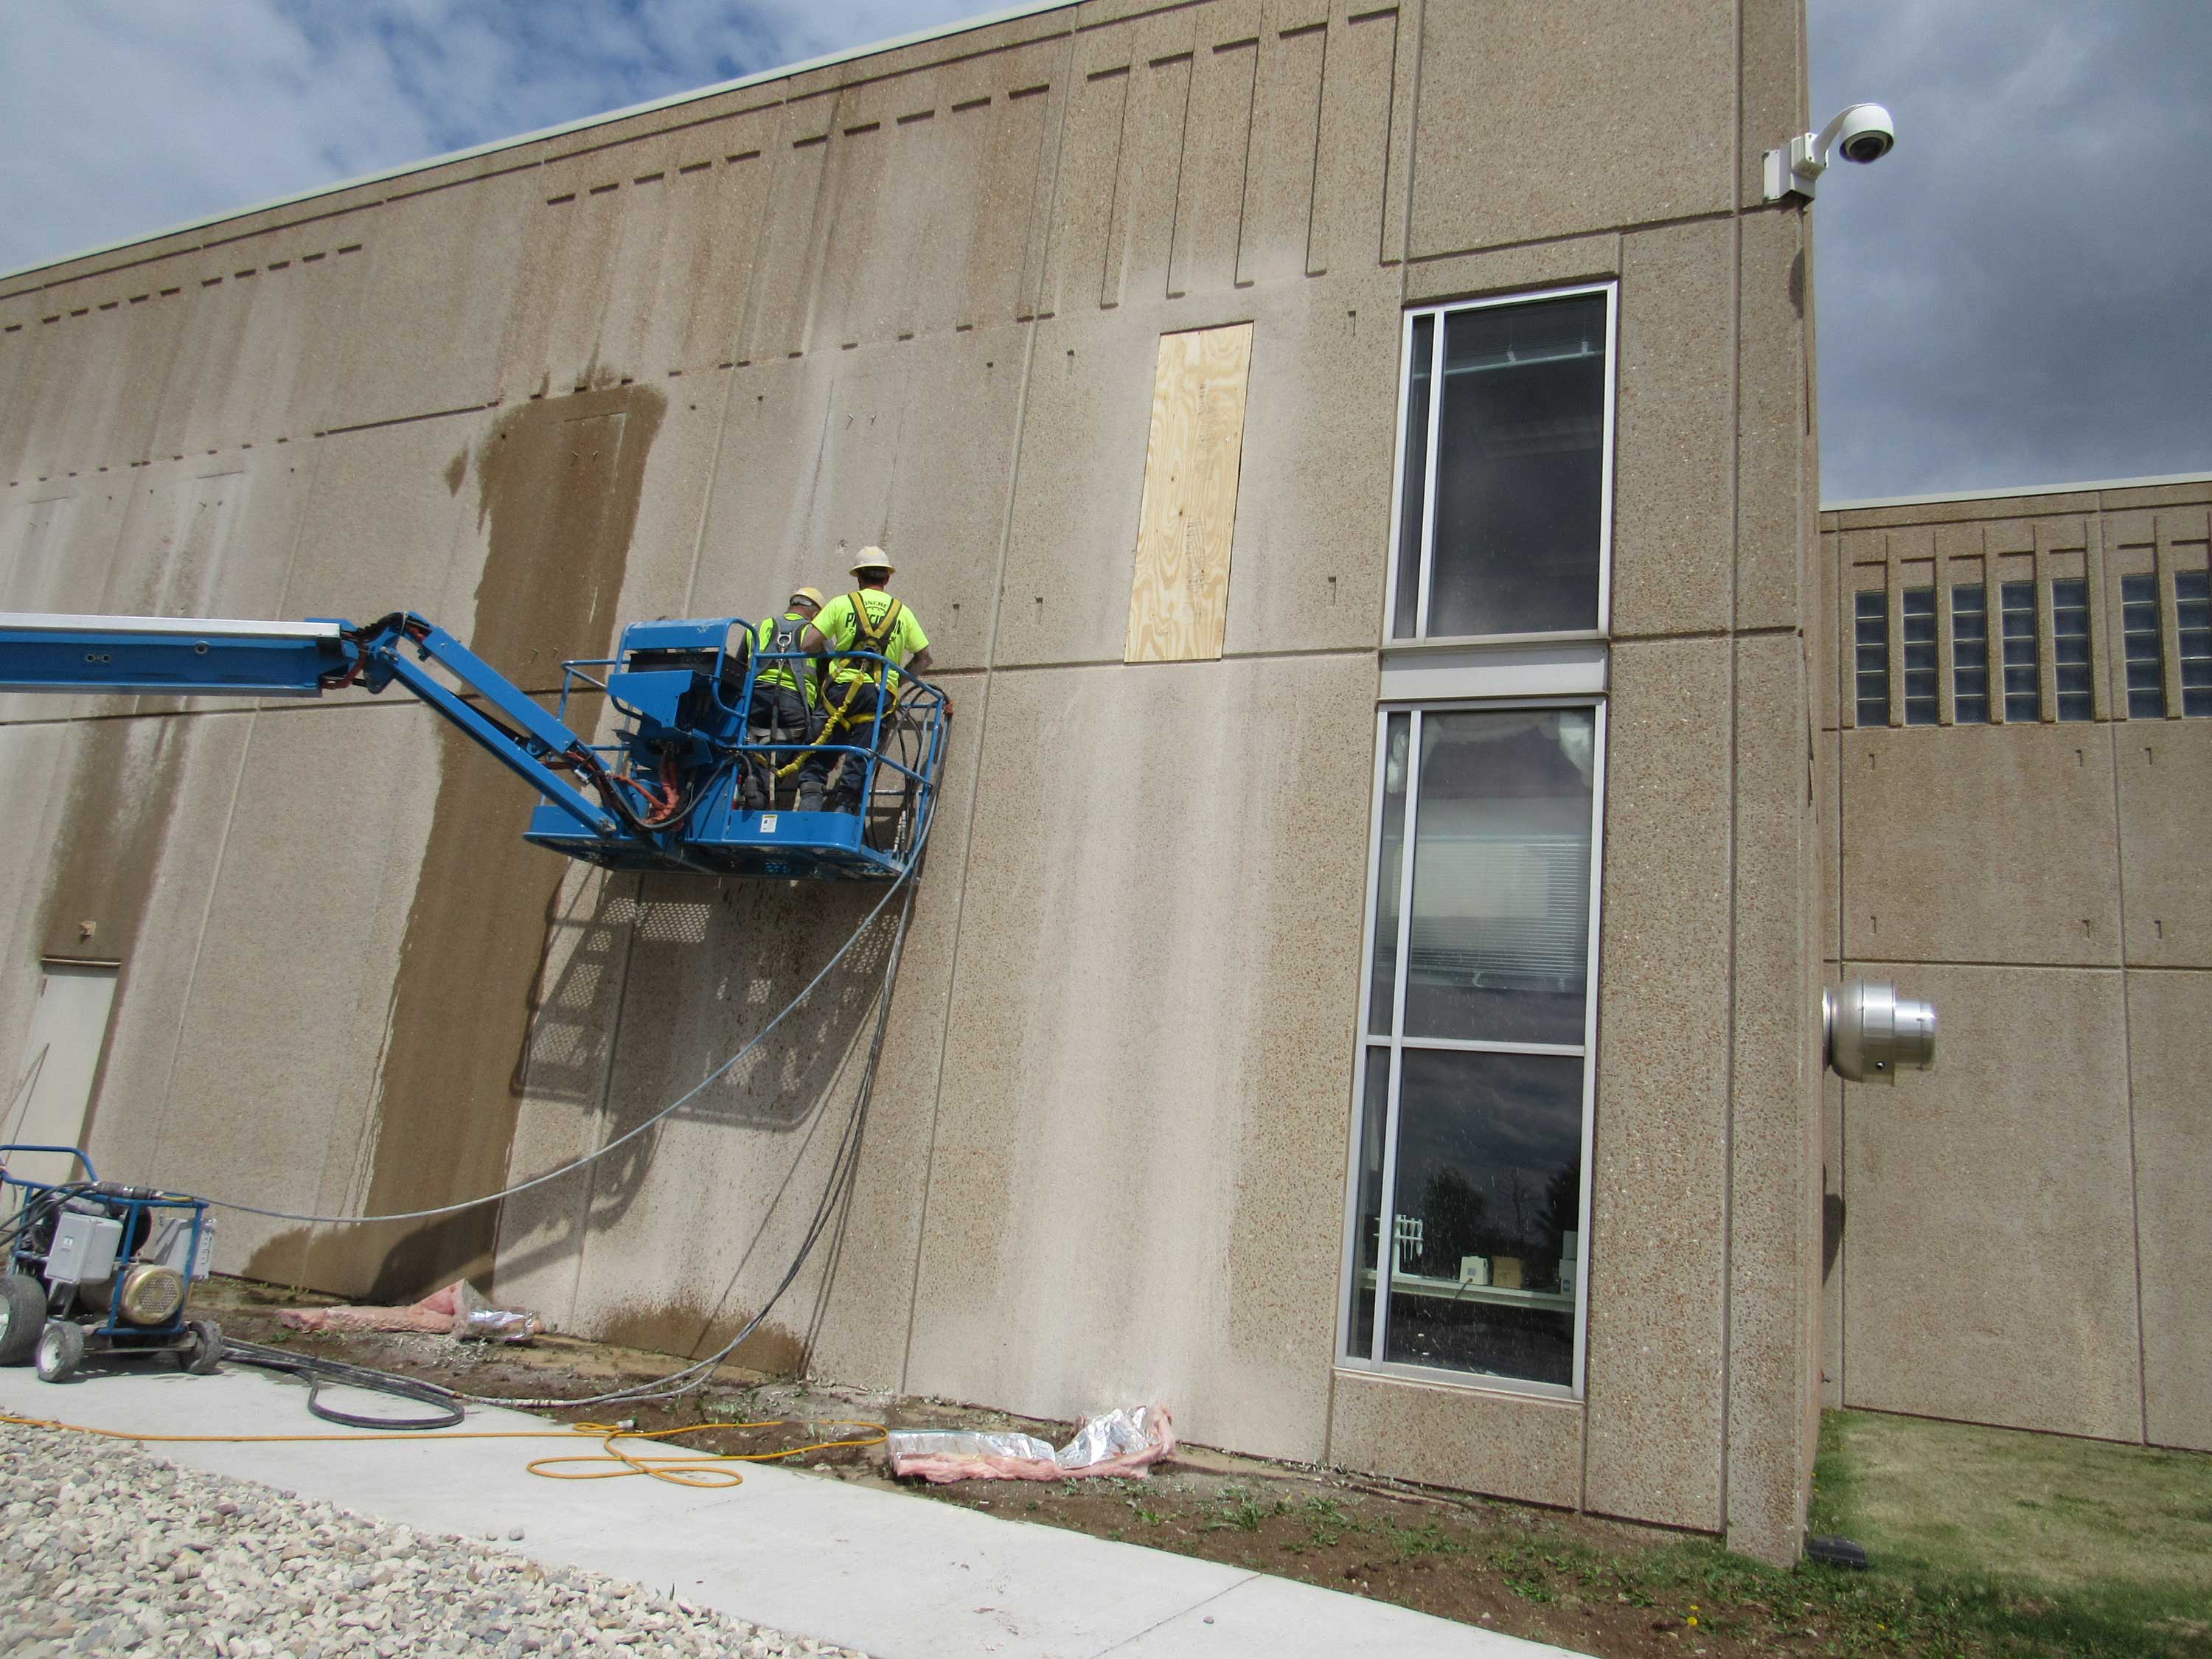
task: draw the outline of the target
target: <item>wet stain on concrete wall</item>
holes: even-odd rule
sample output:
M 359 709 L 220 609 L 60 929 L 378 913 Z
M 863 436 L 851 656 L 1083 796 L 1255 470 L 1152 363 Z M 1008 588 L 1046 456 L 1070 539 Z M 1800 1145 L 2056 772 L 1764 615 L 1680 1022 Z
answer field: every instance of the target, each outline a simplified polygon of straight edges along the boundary
M 654 1352 L 700 1358 L 718 1350 L 735 1334 L 751 1315 L 711 1314 L 697 1307 L 672 1302 L 623 1310 L 596 1322 L 596 1340 Z M 780 1377 L 803 1375 L 806 1369 L 807 1345 L 802 1338 L 773 1321 L 766 1322 L 724 1362 Z
M 125 960 L 135 942 L 155 879 L 187 741 L 178 721 L 155 720 L 83 721 L 76 728 L 77 753 L 56 848 L 58 873 L 46 892 L 38 933 L 41 956 Z
M 433 822 L 404 937 L 378 1090 L 374 1164 L 366 1206 L 371 1213 L 430 1207 L 494 1190 L 504 1184 L 520 1101 L 519 1077 L 549 911 L 565 870 L 564 861 L 520 839 L 532 801 L 503 769 L 451 728 L 441 728 L 440 781 Z M 666 403 L 650 387 L 630 386 L 531 402 L 501 422 L 474 457 L 481 514 L 490 539 L 477 598 L 471 648 L 502 672 L 533 691 L 556 689 L 563 659 L 608 654 L 648 454 Z M 498 1209 L 491 1205 L 427 1224 L 350 1229 L 319 1239 L 308 1255 L 307 1281 L 381 1299 L 410 1297 L 461 1275 L 489 1282 Z
M 130 957 L 145 919 L 188 745 L 187 734 L 178 720 L 157 720 L 84 721 L 76 727 L 77 754 L 55 849 L 58 870 L 46 892 L 36 932 L 41 957 L 120 962 L 127 994 Z M 100 1080 L 96 1076 L 85 1117 L 87 1133 L 98 1112 Z

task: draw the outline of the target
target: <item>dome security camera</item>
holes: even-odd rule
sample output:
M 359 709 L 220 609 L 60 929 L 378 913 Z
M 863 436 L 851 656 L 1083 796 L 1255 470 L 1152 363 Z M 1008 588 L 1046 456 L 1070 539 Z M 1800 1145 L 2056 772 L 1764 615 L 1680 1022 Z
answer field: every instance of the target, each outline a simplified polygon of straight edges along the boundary
M 1794 137 L 1786 147 L 1765 153 L 1765 200 L 1776 203 L 1792 194 L 1811 200 L 1816 193 L 1818 179 L 1835 156 L 1858 164 L 1871 164 L 1889 153 L 1896 141 L 1895 125 L 1887 108 L 1876 103 L 1858 103 L 1847 106 L 1817 132 Z

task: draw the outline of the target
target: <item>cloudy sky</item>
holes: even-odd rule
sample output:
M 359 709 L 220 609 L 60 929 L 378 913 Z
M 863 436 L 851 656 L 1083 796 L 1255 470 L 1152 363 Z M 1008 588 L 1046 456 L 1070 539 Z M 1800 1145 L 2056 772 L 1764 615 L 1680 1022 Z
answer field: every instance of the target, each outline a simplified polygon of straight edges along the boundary
M 1898 150 L 1877 167 L 1832 169 L 1816 210 L 1824 494 L 1829 501 L 2212 469 L 2212 336 L 2203 295 L 2212 264 L 2212 3 L 2185 0 L 1811 0 L 1814 120 L 1855 98 L 1886 102 L 1901 132 Z M 0 270 L 250 203 L 974 15 L 986 0 L 0 0 Z

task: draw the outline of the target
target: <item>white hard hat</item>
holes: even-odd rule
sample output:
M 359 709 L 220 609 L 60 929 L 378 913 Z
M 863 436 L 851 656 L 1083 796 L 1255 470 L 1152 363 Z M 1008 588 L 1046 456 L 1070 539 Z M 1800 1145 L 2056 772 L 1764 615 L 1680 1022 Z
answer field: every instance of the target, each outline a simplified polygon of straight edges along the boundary
M 850 574 L 859 574 L 863 572 L 880 570 L 886 574 L 894 574 L 895 567 L 881 547 L 871 545 L 862 549 L 850 568 Z

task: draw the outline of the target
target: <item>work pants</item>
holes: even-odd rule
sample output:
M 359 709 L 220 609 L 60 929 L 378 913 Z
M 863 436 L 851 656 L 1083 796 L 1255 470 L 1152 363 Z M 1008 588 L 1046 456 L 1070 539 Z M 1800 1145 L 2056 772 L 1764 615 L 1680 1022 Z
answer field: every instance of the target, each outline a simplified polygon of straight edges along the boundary
M 753 743 L 804 744 L 812 739 L 820 716 L 809 706 L 801 692 L 787 685 L 756 684 L 748 713 L 748 739 Z M 749 775 L 744 781 L 744 799 L 757 810 L 774 807 L 776 791 L 775 773 L 800 757 L 798 749 L 783 749 L 748 756 Z
M 826 732 L 823 746 L 811 754 L 799 775 L 800 789 L 822 788 L 836 761 L 845 762 L 835 793 L 826 804 L 830 810 L 858 811 L 867 767 L 867 753 L 846 752 L 830 745 L 848 744 L 865 751 L 878 750 L 881 743 L 881 712 L 884 706 L 883 690 L 872 681 L 858 683 L 830 681 L 824 686 L 823 700 L 824 726 L 841 706 L 847 709 L 846 716 L 834 732 Z

